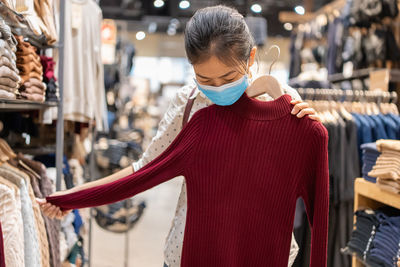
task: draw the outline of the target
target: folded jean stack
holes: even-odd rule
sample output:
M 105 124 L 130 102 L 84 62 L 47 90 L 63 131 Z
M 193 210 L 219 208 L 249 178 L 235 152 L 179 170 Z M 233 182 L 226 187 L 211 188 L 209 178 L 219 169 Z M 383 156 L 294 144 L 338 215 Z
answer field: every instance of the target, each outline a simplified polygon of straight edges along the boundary
M 378 151 L 382 153 L 378 158 L 375 165 L 372 170 L 368 174 L 369 176 L 377 178 L 377 185 L 381 188 L 388 191 L 395 193 L 400 193 L 400 141 L 396 140 L 377 140 L 376 144 Z
M 22 36 L 16 36 L 18 41 L 17 50 L 17 67 L 20 72 L 21 82 L 21 86 L 19 90 L 22 97 L 26 99 L 38 102 L 44 102 L 45 98 L 46 85 L 43 81 L 43 67 L 42 67 L 39 55 L 36 52 L 36 48 L 27 42 L 24 41 Z
M 55 63 L 53 59 L 53 58 L 45 56 L 40 56 L 41 63 L 43 67 L 43 80 L 46 84 L 47 85 L 46 96 L 46 101 L 58 101 L 57 92 L 56 78 L 54 74 L 54 69 Z
M 17 42 L 11 32 L 11 28 L 5 24 L 4 20 L 0 19 L 0 98 L 5 99 L 15 99 L 18 89 L 20 82 L 19 72 L 16 66 L 16 46 Z
M 356 219 L 355 230 L 351 233 L 351 238 L 344 250 L 345 253 L 354 254 L 360 259 L 368 266 L 375 267 L 386 267 L 398 266 L 400 253 L 400 248 L 399 244 L 400 240 L 400 222 L 399 211 L 386 207 L 379 210 L 361 210 L 356 212 Z
M 374 177 L 369 176 L 368 173 L 372 170 L 375 165 L 377 160 L 381 153 L 378 150 L 375 142 L 373 143 L 369 143 L 363 144 L 361 145 L 362 155 L 362 175 L 364 179 L 370 182 L 376 183 L 376 178 Z

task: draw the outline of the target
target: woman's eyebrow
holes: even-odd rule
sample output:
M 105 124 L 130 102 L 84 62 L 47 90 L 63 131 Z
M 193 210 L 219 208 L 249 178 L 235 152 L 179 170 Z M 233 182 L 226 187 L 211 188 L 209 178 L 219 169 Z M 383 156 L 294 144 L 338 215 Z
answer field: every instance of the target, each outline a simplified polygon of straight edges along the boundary
M 223 78 L 230 75 L 231 74 L 237 71 L 234 70 L 232 71 L 231 71 L 217 78 Z M 206 77 L 199 74 L 195 74 L 198 76 L 203 79 L 211 79 L 213 78 Z

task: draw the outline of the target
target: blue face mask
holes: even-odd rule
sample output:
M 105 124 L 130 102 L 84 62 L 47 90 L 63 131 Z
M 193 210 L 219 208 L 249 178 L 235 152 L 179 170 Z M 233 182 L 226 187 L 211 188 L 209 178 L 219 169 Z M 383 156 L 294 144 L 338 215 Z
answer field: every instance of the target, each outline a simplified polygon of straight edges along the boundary
M 214 103 L 221 106 L 226 106 L 231 105 L 237 101 L 244 93 L 248 86 L 248 78 L 246 74 L 242 78 L 236 81 L 216 87 L 217 86 L 201 85 L 196 81 L 196 83 L 200 91 L 202 92 Z

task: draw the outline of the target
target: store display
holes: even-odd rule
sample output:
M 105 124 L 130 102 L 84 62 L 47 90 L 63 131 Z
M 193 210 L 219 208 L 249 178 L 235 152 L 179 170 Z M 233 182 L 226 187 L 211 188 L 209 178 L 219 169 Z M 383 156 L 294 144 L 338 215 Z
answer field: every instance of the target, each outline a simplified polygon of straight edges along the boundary
M 400 219 L 398 210 L 397 210 L 386 207 L 378 210 L 373 210 L 369 209 L 356 211 L 356 219 L 355 230 L 351 233 L 351 238 L 346 247 L 345 252 L 350 254 L 355 253 L 359 259 L 363 260 L 367 265 L 372 267 L 385 266 L 397 266 L 399 260 L 398 245 L 400 238 Z
M 377 140 L 376 145 L 377 149 L 380 153 L 372 169 L 368 174 L 370 176 L 376 178 L 376 182 L 377 186 L 385 190 L 395 193 L 400 193 L 400 186 L 399 182 L 400 176 L 400 141 L 394 140 Z
M 107 131 L 108 127 L 107 122 L 103 67 L 101 56 L 101 40 L 100 33 L 101 29 L 102 13 L 100 8 L 94 0 L 82 1 L 75 1 L 69 0 L 65 2 L 66 7 L 65 12 L 66 17 L 65 24 L 65 43 L 64 48 L 66 56 L 65 58 L 64 79 L 64 83 L 63 87 L 69 89 L 64 91 L 64 119 L 73 121 L 84 122 L 95 120 L 97 129 Z M 80 12 L 74 12 L 72 11 L 79 8 Z M 81 23 L 77 24 L 78 19 Z
M 306 89 L 300 88 L 298 90 L 303 99 L 309 102 L 319 115 L 329 134 L 328 150 L 329 154 L 330 196 L 329 219 L 328 266 L 351 266 L 351 258 L 341 253 L 341 248 L 345 247 L 351 232 L 353 225 L 354 179 L 360 176 L 361 172 L 365 173 L 365 166 L 361 166 L 360 158 L 363 158 L 360 148 L 365 150 L 367 145 L 362 144 L 373 142 L 390 134 L 393 129 L 400 129 L 398 112 L 397 107 L 389 103 L 390 99 L 387 99 L 378 106 L 375 99 L 384 96 L 383 92 L 374 95 L 360 91 L 348 91 L 328 89 Z M 295 225 L 295 237 L 300 246 L 300 251 L 294 266 L 308 266 L 307 250 L 308 242 L 308 225 L 306 216 L 302 216 L 305 212 L 305 207 L 300 204 L 296 207 L 299 215 L 299 220 Z M 364 157 L 364 164 L 368 163 Z
M 32 101 L 43 102 L 45 101 L 45 94 L 46 88 L 43 82 L 43 68 L 41 64 L 39 55 L 37 54 L 36 49 L 29 43 L 24 41 L 22 36 L 15 36 L 18 41 L 17 50 L 17 67 L 19 71 L 21 79 L 21 86 L 19 90 L 22 97 Z
M 380 154 L 376 146 L 376 143 L 365 143 L 361 145 L 362 153 L 362 163 L 363 161 L 362 170 L 362 175 L 364 179 L 371 182 L 376 183 L 376 178 L 374 177 L 369 176 L 368 174 L 372 169 L 376 162 Z

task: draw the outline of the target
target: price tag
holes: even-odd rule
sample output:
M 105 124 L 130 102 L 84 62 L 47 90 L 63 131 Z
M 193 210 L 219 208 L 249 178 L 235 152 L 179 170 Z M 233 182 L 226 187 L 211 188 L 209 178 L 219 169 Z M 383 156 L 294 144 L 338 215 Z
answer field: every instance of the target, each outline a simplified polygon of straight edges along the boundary
M 343 76 L 346 78 L 348 78 L 352 76 L 353 74 L 353 63 L 351 62 L 346 62 L 345 64 L 344 62 L 343 69 Z
M 71 4 L 71 20 L 72 28 L 76 30 L 78 30 L 81 28 L 82 20 L 82 7 L 80 4 L 72 3 Z

